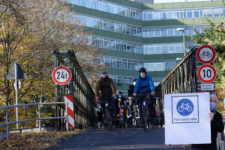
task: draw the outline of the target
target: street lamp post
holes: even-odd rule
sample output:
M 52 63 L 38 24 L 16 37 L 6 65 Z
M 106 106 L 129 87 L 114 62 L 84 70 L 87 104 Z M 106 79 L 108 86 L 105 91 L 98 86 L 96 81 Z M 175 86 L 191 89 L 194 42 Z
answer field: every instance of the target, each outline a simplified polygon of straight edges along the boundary
M 182 32 L 183 37 L 183 41 L 184 51 L 184 56 L 186 56 L 186 52 L 185 43 L 185 29 L 183 28 L 177 28 L 176 30 L 180 32 Z

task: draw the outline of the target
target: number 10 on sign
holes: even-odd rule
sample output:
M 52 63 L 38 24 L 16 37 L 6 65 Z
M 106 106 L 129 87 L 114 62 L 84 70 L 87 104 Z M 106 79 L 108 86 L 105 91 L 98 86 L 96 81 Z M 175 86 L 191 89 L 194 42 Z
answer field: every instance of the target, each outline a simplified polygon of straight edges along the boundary
M 200 80 L 204 83 L 209 83 L 214 81 L 216 77 L 216 71 L 214 67 L 210 65 L 204 65 L 200 67 L 198 71 L 198 76 Z
M 64 85 L 69 83 L 72 77 L 70 69 L 64 66 L 60 66 L 58 67 L 53 70 L 52 77 L 55 83 L 60 85 Z

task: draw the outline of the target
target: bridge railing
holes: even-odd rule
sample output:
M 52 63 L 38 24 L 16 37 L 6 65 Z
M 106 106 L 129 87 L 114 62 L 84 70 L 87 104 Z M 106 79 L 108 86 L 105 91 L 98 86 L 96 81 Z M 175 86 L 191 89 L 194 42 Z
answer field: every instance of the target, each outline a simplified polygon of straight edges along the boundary
M 97 125 L 97 111 L 96 107 L 95 96 L 93 91 L 85 76 L 79 63 L 76 57 L 75 52 L 68 50 L 65 51 L 61 50 L 59 51 L 53 51 L 52 53 L 55 57 L 55 67 L 62 66 L 67 66 L 71 71 L 72 75 L 72 79 L 69 84 L 65 85 L 56 85 L 56 100 L 54 101 L 64 101 L 63 97 L 66 95 L 73 95 L 74 109 L 75 124 L 76 128 L 89 127 L 96 127 Z M 65 107 L 60 106 L 56 106 L 56 116 L 57 116 L 63 113 Z M 56 124 L 56 128 L 60 131 L 64 127 L 64 123 L 59 120 Z
M 161 82 L 157 87 L 156 90 L 157 95 L 160 97 L 160 110 L 163 110 L 164 96 L 165 94 L 176 93 L 191 93 L 198 92 L 199 86 L 199 82 L 200 82 L 197 76 L 197 71 L 199 63 L 196 56 L 196 52 L 199 47 L 198 46 L 194 46 L 185 57 L 173 68 Z
M 46 103 L 31 103 L 27 104 L 13 105 L 8 106 L 0 107 L 0 110 L 5 110 L 5 123 L 0 124 L 0 127 L 4 127 L 6 128 L 5 130 L 7 142 L 9 139 L 9 125 L 14 124 L 27 122 L 31 121 L 35 121 L 38 120 L 38 123 L 39 131 L 41 131 L 41 120 L 45 120 L 48 119 L 46 120 L 55 119 L 66 119 L 65 115 L 63 114 L 62 116 L 48 117 L 42 117 L 41 114 L 41 105 L 53 105 L 66 104 L 63 102 L 50 102 Z M 23 120 L 13 121 L 9 121 L 10 117 L 9 112 L 8 114 L 8 109 L 18 107 L 25 107 L 27 106 L 38 106 L 38 117 L 34 118 L 27 119 Z

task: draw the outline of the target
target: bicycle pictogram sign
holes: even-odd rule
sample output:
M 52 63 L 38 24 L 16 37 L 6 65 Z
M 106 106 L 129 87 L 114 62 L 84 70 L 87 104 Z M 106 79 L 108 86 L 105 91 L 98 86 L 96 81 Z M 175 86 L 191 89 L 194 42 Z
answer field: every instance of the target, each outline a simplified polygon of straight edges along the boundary
M 187 116 L 191 114 L 193 112 L 194 106 L 191 100 L 187 99 L 181 99 L 177 104 L 176 109 L 177 107 L 177 111 L 180 115 L 184 116 Z
M 203 45 L 205 46 L 201 46 L 197 51 L 197 57 L 200 62 L 205 63 L 210 63 L 215 59 L 216 53 L 214 49 L 210 46 L 208 45 Z

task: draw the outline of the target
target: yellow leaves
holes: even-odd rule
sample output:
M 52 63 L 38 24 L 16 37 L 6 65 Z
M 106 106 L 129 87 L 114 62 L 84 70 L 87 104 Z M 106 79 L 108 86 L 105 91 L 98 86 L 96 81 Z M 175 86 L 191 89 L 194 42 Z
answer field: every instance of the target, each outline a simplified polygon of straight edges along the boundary
M 33 149 L 43 149 L 57 144 L 57 140 L 58 141 L 62 140 L 72 135 L 75 135 L 79 133 L 79 130 L 74 130 L 76 131 L 72 131 L 66 132 L 67 131 L 61 132 L 55 132 L 57 131 L 50 132 L 46 132 L 34 133 L 36 132 L 25 133 L 11 134 L 9 138 L 9 142 L 7 143 L 5 139 L 4 140 L 0 142 L 0 149 L 6 149 L 6 150 L 10 149 L 19 150 L 24 149 L 28 150 Z
M 217 94 L 218 98 L 217 108 L 219 112 L 223 112 L 224 110 L 224 105 L 223 100 L 225 97 L 225 91 L 224 93 L 225 89 L 225 78 L 223 77 L 224 84 L 217 85 L 215 86 L 215 90 Z
M 54 63 L 49 51 L 58 49 L 59 50 L 72 50 L 84 54 L 85 56 L 90 55 L 87 59 L 81 61 L 85 62 L 82 67 L 87 70 L 90 75 L 94 73 L 89 71 L 94 69 L 95 65 L 91 64 L 94 53 L 97 49 L 95 49 L 91 46 L 87 44 L 88 42 L 87 34 L 82 33 L 79 26 L 76 26 L 70 22 L 66 22 L 70 13 L 68 8 L 60 3 L 58 0 L 18 0 L 14 2 L 19 4 L 14 7 L 20 15 L 18 19 L 17 14 L 13 14 L 14 12 L 9 10 L 0 18 L 3 24 L 0 28 L 0 38 L 4 38 L 8 43 L 4 43 L 0 45 L 0 54 L 6 57 L 0 57 L 0 73 L 4 73 L 2 77 L 5 77 L 11 67 L 14 60 L 18 61 L 27 75 L 26 79 L 22 80 L 22 87 L 19 92 L 19 99 L 21 99 L 30 102 L 33 96 L 36 101 L 38 100 L 37 95 L 49 96 L 49 101 L 53 101 L 55 92 L 54 83 L 51 78 L 51 74 L 54 67 Z M 7 89 L 2 98 L 3 101 L 7 100 L 14 101 L 14 93 L 12 81 L 4 82 L 4 79 L 0 79 L 0 87 Z M 7 39 L 9 34 L 10 39 Z M 76 18 L 75 14 L 73 18 Z

